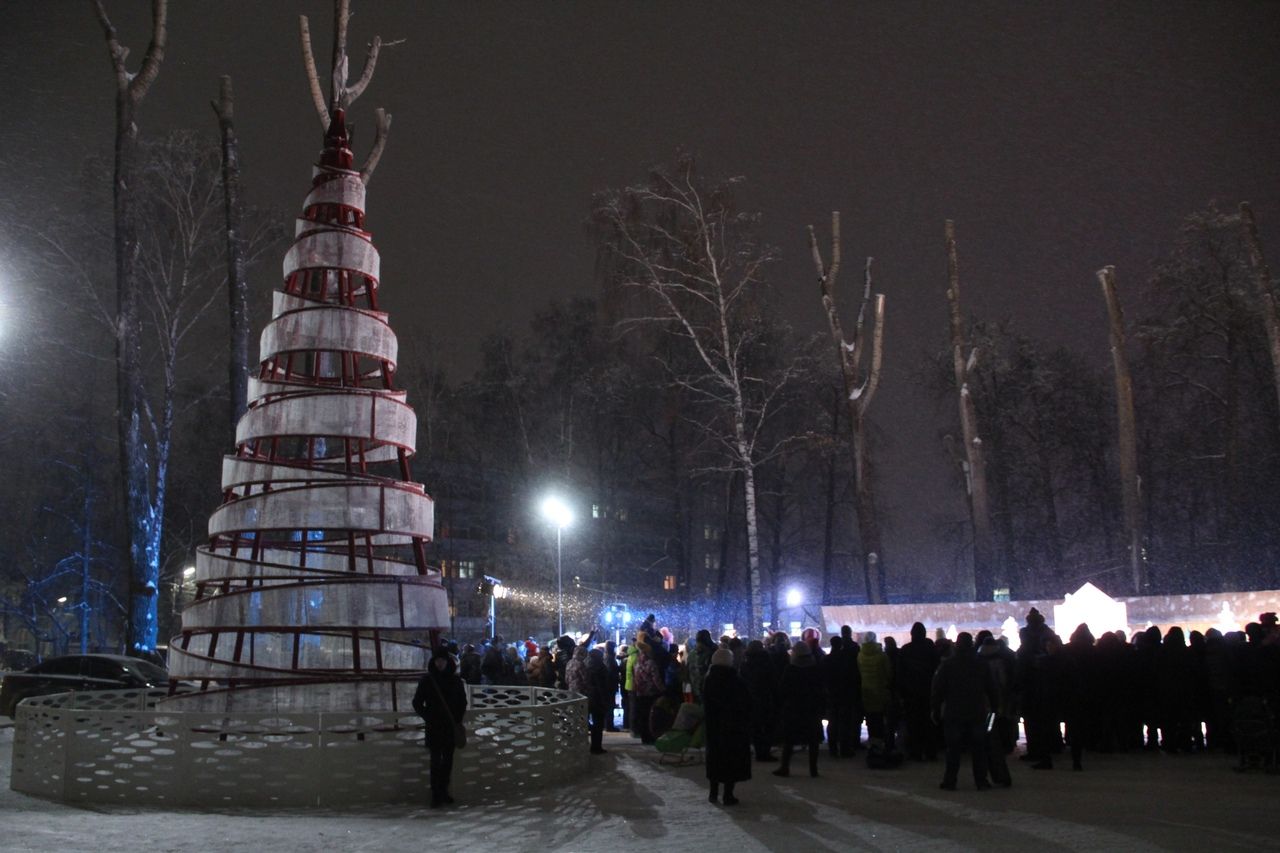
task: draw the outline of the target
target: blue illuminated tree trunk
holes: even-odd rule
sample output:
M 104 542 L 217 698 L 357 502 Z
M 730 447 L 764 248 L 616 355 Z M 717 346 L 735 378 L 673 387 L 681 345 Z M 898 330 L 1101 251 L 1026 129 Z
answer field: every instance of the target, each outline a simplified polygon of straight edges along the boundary
M 117 304 L 116 325 L 117 423 L 130 573 L 129 586 L 130 611 L 129 648 L 136 651 L 152 651 L 156 644 L 157 593 L 159 577 L 159 522 L 150 498 L 147 443 L 143 434 L 143 370 L 141 354 L 141 323 L 136 265 L 138 244 L 137 225 L 134 216 L 132 175 L 137 153 L 136 110 L 159 73 L 167 39 L 167 0 L 152 0 L 152 36 L 139 70 L 133 74 L 125 66 L 129 51 L 120 42 L 101 0 L 94 0 L 94 11 L 103 30 L 116 83 L 116 111 L 113 184 L 113 201 Z

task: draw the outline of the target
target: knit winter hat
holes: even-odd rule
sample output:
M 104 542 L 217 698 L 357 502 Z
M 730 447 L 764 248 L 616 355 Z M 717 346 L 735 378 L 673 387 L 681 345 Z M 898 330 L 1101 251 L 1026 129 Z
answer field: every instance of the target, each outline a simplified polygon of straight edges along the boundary
M 733 663 L 733 653 L 727 649 L 717 649 L 713 654 L 711 658 L 711 666 L 727 666 L 732 667 Z

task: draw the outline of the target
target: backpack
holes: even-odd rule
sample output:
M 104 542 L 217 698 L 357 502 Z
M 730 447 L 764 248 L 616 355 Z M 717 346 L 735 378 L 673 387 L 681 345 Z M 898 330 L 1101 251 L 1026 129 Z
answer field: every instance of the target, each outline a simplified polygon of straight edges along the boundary
M 641 654 L 635 665 L 634 676 L 634 688 L 638 696 L 655 696 L 664 692 L 664 684 L 662 676 L 659 672 L 655 663 L 650 657 Z

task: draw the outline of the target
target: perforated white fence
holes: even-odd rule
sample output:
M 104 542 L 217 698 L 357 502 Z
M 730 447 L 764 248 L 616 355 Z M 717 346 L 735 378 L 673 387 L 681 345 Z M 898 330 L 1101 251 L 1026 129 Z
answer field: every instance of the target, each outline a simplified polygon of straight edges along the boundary
M 62 801 L 212 807 L 320 806 L 332 808 L 394 802 L 425 802 L 428 798 L 428 754 L 423 745 L 423 722 L 412 712 L 245 713 L 169 711 L 155 705 L 165 691 L 128 690 L 61 694 L 25 700 L 16 710 L 11 787 L 17 791 Z M 468 745 L 456 755 L 451 792 L 460 801 L 500 798 L 578 776 L 586 770 L 588 751 L 585 697 L 544 687 L 469 687 Z

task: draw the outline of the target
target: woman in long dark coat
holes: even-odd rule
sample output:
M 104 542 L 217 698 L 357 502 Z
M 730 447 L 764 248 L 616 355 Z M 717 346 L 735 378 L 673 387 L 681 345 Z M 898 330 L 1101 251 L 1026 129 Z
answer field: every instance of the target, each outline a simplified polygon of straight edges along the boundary
M 426 743 L 430 756 L 431 804 L 432 808 L 454 803 L 449 791 L 455 748 L 455 723 L 461 723 L 466 712 L 467 696 L 462 680 L 456 673 L 453 658 L 445 648 L 437 648 L 434 652 L 427 671 L 420 679 L 412 701 L 413 709 L 424 719 Z
M 771 751 L 778 732 L 778 711 L 779 707 L 778 684 L 773 663 L 761 640 L 752 640 L 748 645 L 743 657 L 740 673 L 747 686 L 751 697 L 752 739 L 756 761 L 770 762 L 778 760 Z
M 751 696 L 746 684 L 733 668 L 732 653 L 725 648 L 714 652 L 703 686 L 704 722 L 706 729 L 706 770 L 710 785 L 709 800 L 714 803 L 719 799 L 720 784 L 724 785 L 723 805 L 731 806 L 740 802 L 734 795 L 735 783 L 749 780 L 751 776 Z
M 780 687 L 784 742 L 780 767 L 772 773 L 777 776 L 789 776 L 790 763 L 795 744 L 799 743 L 807 745 L 810 776 L 818 777 L 817 763 L 819 744 L 822 737 L 821 713 L 825 703 L 825 691 L 822 678 L 813 655 L 807 644 L 798 642 L 791 650 L 791 661 L 784 673 Z

